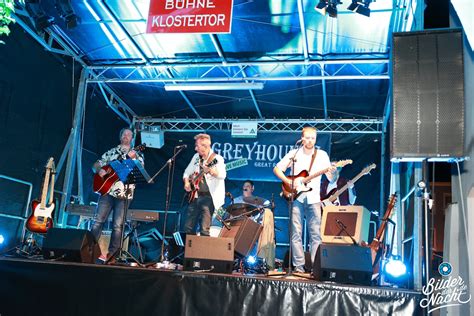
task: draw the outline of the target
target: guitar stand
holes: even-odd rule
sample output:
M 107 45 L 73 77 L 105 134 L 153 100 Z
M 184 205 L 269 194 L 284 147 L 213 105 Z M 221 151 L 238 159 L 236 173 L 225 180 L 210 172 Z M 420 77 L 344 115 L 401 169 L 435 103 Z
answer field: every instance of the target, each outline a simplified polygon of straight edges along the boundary
M 29 258 L 42 257 L 41 251 L 41 247 L 38 246 L 35 236 L 36 233 L 28 232 L 23 240 L 17 245 L 1 253 L 0 252 L 0 256 L 9 256 L 10 253 L 14 252 L 13 256 L 17 256 Z

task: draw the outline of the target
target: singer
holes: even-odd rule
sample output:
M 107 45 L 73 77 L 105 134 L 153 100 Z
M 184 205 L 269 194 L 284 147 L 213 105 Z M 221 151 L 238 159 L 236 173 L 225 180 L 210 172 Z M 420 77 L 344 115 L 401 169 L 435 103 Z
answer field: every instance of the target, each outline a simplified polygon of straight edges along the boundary
M 314 260 L 317 249 L 321 241 L 320 224 L 321 226 L 321 210 L 320 189 L 321 175 L 310 181 L 307 185 L 312 190 L 301 194 L 293 202 L 291 217 L 292 220 L 291 227 L 292 232 L 291 237 L 292 261 L 296 272 L 304 272 L 305 260 L 302 239 L 302 233 L 303 217 L 306 217 L 310 238 L 310 246 L 311 260 Z M 291 170 L 291 175 L 296 175 L 306 169 L 310 175 L 324 169 L 329 168 L 328 174 L 335 168 L 331 166 L 328 154 L 324 151 L 315 147 L 317 135 L 316 129 L 312 127 L 304 127 L 301 136 L 302 148 L 290 150 L 276 166 L 273 171 L 276 176 L 292 187 L 292 180 L 287 177 L 284 172 L 294 164 L 294 170 Z
M 211 148 L 211 137 L 207 134 L 199 134 L 194 137 L 195 141 L 195 153 L 183 174 L 184 188 L 192 197 L 189 204 L 184 228 L 186 234 L 196 234 L 196 225 L 199 218 L 201 219 L 200 226 L 200 236 L 210 236 L 210 231 L 211 217 L 215 210 L 220 208 L 224 204 L 225 198 L 225 185 L 226 171 L 223 157 L 213 152 Z

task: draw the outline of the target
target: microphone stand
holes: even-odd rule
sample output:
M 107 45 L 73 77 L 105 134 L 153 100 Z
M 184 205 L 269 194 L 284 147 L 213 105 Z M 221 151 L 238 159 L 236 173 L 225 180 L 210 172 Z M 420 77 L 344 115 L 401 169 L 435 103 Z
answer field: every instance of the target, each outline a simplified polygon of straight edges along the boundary
M 349 236 L 352 241 L 353 245 L 357 246 L 358 245 L 356 241 L 352 236 L 352 235 L 349 234 L 346 229 L 346 225 L 343 224 L 343 222 L 337 219 L 335 220 L 337 224 L 341 229 L 341 230 L 347 234 L 347 236 Z M 337 234 L 340 235 L 340 234 L 341 233 Z
M 288 204 L 289 210 L 289 262 L 288 266 L 289 265 L 287 273 L 287 276 L 291 276 L 293 274 L 292 263 L 292 222 L 293 216 L 292 212 L 294 204 L 294 193 L 293 193 L 295 186 L 295 177 L 294 179 L 295 171 L 295 164 L 296 160 L 295 158 L 302 146 L 300 145 L 291 159 L 291 175 L 292 173 L 291 189 L 290 200 Z M 295 144 L 296 145 L 297 144 L 302 140 L 298 140 Z
M 179 148 L 176 152 L 176 146 L 175 151 L 172 157 L 166 161 L 166 162 L 152 177 L 149 182 L 153 181 L 168 165 L 169 169 L 167 184 L 167 189 L 166 193 L 164 218 L 163 227 L 162 242 L 161 247 L 160 260 L 158 261 L 163 261 L 164 247 L 166 235 L 166 229 L 167 217 L 169 209 L 170 203 L 170 194 L 171 190 L 170 185 L 172 177 L 171 172 L 173 163 L 175 159 L 186 147 L 184 146 L 179 146 Z M 152 262 L 145 265 L 147 267 L 151 265 L 156 264 L 156 262 Z

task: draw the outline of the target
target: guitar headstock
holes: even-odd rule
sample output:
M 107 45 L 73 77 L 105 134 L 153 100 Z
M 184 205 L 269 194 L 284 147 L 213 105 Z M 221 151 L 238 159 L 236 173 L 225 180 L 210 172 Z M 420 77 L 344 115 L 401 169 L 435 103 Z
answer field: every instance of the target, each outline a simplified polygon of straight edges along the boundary
M 364 168 L 361 172 L 363 174 L 369 174 L 371 170 L 372 170 L 376 168 L 376 164 L 374 163 Z
M 354 162 L 350 159 L 346 159 L 348 160 L 341 160 L 334 163 L 333 164 L 334 167 L 343 167 L 349 164 L 351 164 Z
M 388 210 L 392 209 L 395 205 L 397 199 L 397 195 L 398 194 L 394 193 L 390 195 L 388 203 L 387 210 Z
M 53 157 L 50 157 L 47 162 L 45 168 L 45 169 L 49 169 L 51 172 L 55 172 L 55 168 L 54 159 Z

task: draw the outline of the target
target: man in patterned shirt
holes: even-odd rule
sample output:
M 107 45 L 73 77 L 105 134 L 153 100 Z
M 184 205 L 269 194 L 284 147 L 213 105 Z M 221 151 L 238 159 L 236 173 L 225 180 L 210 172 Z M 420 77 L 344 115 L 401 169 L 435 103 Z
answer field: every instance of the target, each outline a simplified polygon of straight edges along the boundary
M 116 253 L 120 246 L 123 227 L 123 217 L 125 209 L 125 202 L 126 198 L 130 204 L 133 196 L 135 185 L 131 184 L 126 188 L 123 182 L 117 181 L 111 188 L 107 195 L 100 196 L 97 207 L 96 212 L 92 226 L 91 232 L 97 241 L 98 241 L 102 231 L 103 225 L 108 218 L 111 211 L 113 210 L 113 229 L 106 259 L 111 263 L 115 260 L 111 257 Z M 107 174 L 102 168 L 114 160 L 137 159 L 142 165 L 144 161 L 142 154 L 132 149 L 131 144 L 133 137 L 133 132 L 130 128 L 125 128 L 120 131 L 120 145 L 111 149 L 103 154 L 101 158 L 95 162 L 93 168 L 102 178 Z

